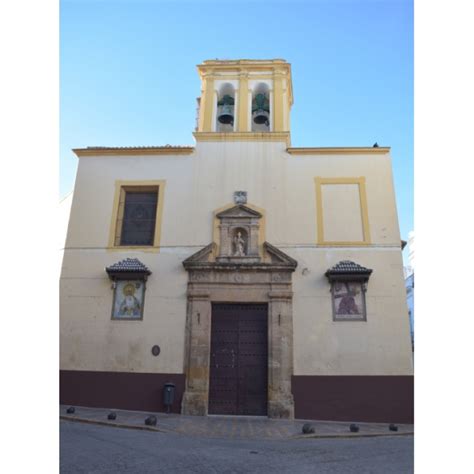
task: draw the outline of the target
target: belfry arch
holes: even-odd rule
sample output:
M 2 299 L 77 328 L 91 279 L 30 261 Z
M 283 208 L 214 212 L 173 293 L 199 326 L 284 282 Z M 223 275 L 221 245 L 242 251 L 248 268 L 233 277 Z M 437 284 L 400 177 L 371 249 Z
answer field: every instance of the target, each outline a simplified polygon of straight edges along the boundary
M 216 132 L 232 132 L 235 128 L 235 91 L 234 86 L 230 83 L 222 83 L 217 92 L 217 100 L 216 127 Z

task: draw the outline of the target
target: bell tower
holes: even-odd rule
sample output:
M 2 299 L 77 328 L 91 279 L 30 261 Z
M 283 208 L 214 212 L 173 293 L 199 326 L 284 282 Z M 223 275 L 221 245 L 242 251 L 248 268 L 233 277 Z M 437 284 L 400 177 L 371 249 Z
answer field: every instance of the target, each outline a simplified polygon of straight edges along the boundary
M 208 60 L 197 66 L 201 81 L 201 96 L 199 100 L 198 121 L 195 136 L 212 133 L 238 134 L 244 139 L 246 135 L 256 133 L 287 134 L 289 138 L 290 126 L 290 111 L 293 100 L 290 64 L 281 59 L 265 60 Z

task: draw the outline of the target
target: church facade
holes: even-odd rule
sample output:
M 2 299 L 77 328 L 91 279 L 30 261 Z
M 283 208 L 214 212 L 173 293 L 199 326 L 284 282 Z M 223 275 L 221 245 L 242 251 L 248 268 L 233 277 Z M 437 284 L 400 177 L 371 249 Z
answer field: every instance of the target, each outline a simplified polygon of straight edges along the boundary
M 61 402 L 66 404 L 151 411 L 165 410 L 162 393 L 165 383 L 175 384 L 173 412 L 196 415 L 221 414 L 283 418 L 413 422 L 413 367 L 399 231 L 389 147 L 295 148 L 290 143 L 290 114 L 293 97 L 290 64 L 283 60 L 210 60 L 197 66 L 202 84 L 194 146 L 121 147 L 92 147 L 74 150 L 79 160 L 61 273 L 60 327 L 61 331 L 60 378 Z

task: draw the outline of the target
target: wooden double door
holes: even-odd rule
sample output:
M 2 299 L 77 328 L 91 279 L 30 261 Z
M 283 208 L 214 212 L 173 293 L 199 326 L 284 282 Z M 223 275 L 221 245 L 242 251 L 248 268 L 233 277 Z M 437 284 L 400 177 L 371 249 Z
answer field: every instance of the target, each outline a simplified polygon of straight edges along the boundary
M 268 304 L 212 304 L 209 403 L 208 414 L 243 415 L 267 415 L 268 355 Z

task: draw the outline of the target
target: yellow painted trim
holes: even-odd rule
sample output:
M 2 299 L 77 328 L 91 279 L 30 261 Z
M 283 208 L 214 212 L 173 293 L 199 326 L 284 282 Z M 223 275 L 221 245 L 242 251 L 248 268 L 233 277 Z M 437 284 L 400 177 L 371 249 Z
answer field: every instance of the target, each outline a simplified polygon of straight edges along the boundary
M 263 215 L 260 219 L 259 234 L 259 244 L 258 242 L 259 253 L 262 258 L 264 257 L 263 246 L 266 239 L 266 211 L 262 208 L 259 207 L 252 204 L 246 203 L 245 206 L 258 212 Z M 212 237 L 215 244 L 213 258 L 219 255 L 219 244 L 220 240 L 219 231 L 219 220 L 216 216 L 220 213 L 235 206 L 235 203 L 230 203 L 213 211 L 213 230 Z
M 248 87 L 248 79 L 246 75 L 242 75 L 239 80 L 238 109 L 238 132 L 248 132 L 249 128 L 248 119 L 248 98 L 249 94 Z
M 216 72 L 209 73 L 209 71 L 206 75 L 206 77 L 210 77 L 215 80 L 240 80 L 242 76 L 237 72 L 234 74 L 228 74 Z M 273 80 L 274 76 L 275 69 L 271 68 L 273 69 L 269 69 L 267 73 L 259 74 L 252 74 L 250 70 L 245 69 L 245 71 L 248 75 L 248 80 Z M 293 94 L 292 87 L 291 70 L 283 73 L 283 77 L 286 77 L 287 83 L 288 96 L 287 100 L 289 108 L 293 105 Z
M 274 76 L 273 81 L 273 130 L 276 132 L 280 132 L 284 131 L 284 120 L 283 113 L 284 115 L 283 104 L 283 77 L 279 74 Z
M 366 187 L 366 181 L 365 177 L 361 177 L 359 184 L 360 206 L 362 215 L 364 238 L 364 243 L 369 244 L 371 243 L 370 227 L 369 223 L 368 210 L 367 198 Z
M 115 180 L 115 191 L 109 233 L 109 240 L 107 250 L 113 251 L 134 250 L 138 250 L 148 252 L 159 252 L 161 237 L 161 227 L 164 205 L 164 200 L 166 181 L 164 180 L 151 180 L 129 181 Z M 125 246 L 115 245 L 119 209 L 120 197 L 123 188 L 132 187 L 151 187 L 149 186 L 158 187 L 158 202 L 155 225 L 154 241 L 153 246 Z
M 214 79 L 211 77 L 205 77 L 205 86 L 203 95 L 203 99 L 201 102 L 201 113 L 203 113 L 202 129 L 200 131 L 208 132 L 212 132 L 212 124 L 214 104 L 215 95 L 214 90 Z
M 210 73 L 206 74 L 206 77 L 210 77 L 215 80 L 238 80 L 242 77 L 241 73 L 231 74 L 219 73 Z M 258 74 L 252 74 L 251 71 L 245 70 L 245 73 L 248 74 L 248 80 L 269 80 L 273 78 L 273 70 L 269 70 L 268 73 Z
M 294 102 L 293 91 L 292 81 L 291 66 L 288 71 L 287 80 L 288 101 L 289 109 L 290 109 Z
M 318 243 L 320 242 L 317 243 L 319 247 L 367 247 L 371 246 L 371 243 L 367 243 L 362 241 L 327 241 L 329 242 Z
M 289 154 L 304 155 L 327 154 L 385 154 L 390 151 L 390 147 L 375 147 L 377 148 L 369 147 L 310 147 L 297 148 L 295 147 L 290 147 L 286 149 Z
M 236 64 L 240 65 L 249 64 L 276 64 L 274 63 L 283 64 L 288 64 L 283 58 L 263 59 L 238 58 L 236 59 L 214 59 L 204 60 L 201 65 L 213 65 L 211 64 L 221 65 L 225 64 L 232 65 Z
M 207 60 L 196 66 L 202 83 L 202 96 L 201 111 L 199 123 L 199 132 L 207 132 L 212 131 L 210 115 L 212 115 L 208 99 L 209 89 L 213 87 L 214 80 L 239 80 L 238 132 L 248 131 L 250 127 L 249 120 L 248 102 L 244 99 L 248 99 L 248 80 L 273 80 L 273 87 L 272 122 L 274 131 L 285 131 L 285 124 L 289 131 L 289 114 L 293 99 L 291 64 L 282 59 L 266 60 L 253 60 L 240 59 L 236 60 Z M 283 80 L 286 80 L 286 88 L 283 87 Z M 286 101 L 284 94 L 284 88 L 286 92 Z
M 321 182 L 321 178 L 317 177 L 314 178 L 315 182 L 316 198 L 316 206 L 317 228 L 317 243 L 320 243 L 324 241 L 323 230 L 323 214 L 322 199 Z
M 205 79 L 201 78 L 201 94 L 199 98 L 198 99 L 198 125 L 197 129 L 200 131 L 203 130 L 204 115 L 204 111 L 203 106 L 205 101 L 204 100 L 204 80 Z
M 231 72 L 250 71 L 262 72 L 265 71 L 272 71 L 277 68 L 286 72 L 289 73 L 291 69 L 291 64 L 281 59 L 275 60 L 207 60 L 196 66 L 201 77 L 205 74 L 211 74 L 221 71 Z
M 202 141 L 202 142 L 219 141 L 251 141 L 284 142 L 288 144 L 290 141 L 290 132 L 231 132 L 227 133 L 217 132 L 194 132 L 193 135 L 197 142 Z
M 368 212 L 366 189 L 366 181 L 365 177 L 342 177 L 334 178 L 314 177 L 316 194 L 317 228 L 317 244 L 323 246 L 366 246 L 371 244 L 370 230 Z M 322 192 L 322 185 L 326 184 L 357 184 L 359 187 L 359 191 L 361 215 L 364 239 L 363 241 L 325 241 L 324 234 Z
M 96 156 L 127 156 L 131 155 L 135 156 L 140 155 L 185 155 L 193 153 L 195 149 L 192 145 L 188 147 L 129 147 L 125 148 L 101 147 L 91 147 L 80 149 L 75 149 L 71 150 L 79 157 Z

